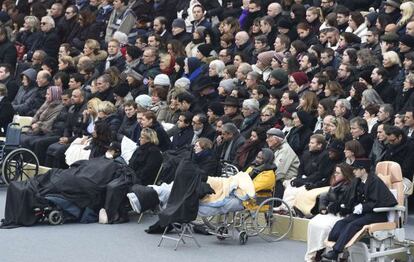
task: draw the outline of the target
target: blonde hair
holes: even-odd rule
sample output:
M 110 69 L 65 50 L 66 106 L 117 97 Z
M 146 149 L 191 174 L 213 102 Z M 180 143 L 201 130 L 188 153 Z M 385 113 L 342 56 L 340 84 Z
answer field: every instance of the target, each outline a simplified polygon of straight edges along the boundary
M 108 101 L 103 101 L 98 104 L 98 112 L 101 112 L 107 114 L 105 115 L 109 115 L 117 111 L 115 105 Z
M 340 140 L 343 141 L 350 132 L 350 128 L 349 121 L 346 119 L 342 117 L 335 117 L 334 119 L 333 117 L 331 123 L 336 126 L 335 133 L 335 138 Z
M 274 116 L 276 113 L 276 107 L 273 105 L 266 105 L 261 111 L 261 113 L 269 112 Z
M 150 128 L 143 128 L 140 134 L 142 136 L 151 143 L 152 143 L 158 146 L 159 142 L 156 131 Z
M 390 61 L 393 65 L 398 64 L 400 67 L 401 65 L 401 61 L 398 54 L 394 51 L 388 51 L 383 54 L 383 58 L 385 59 L 386 58 L 390 60 Z
M 397 26 L 401 28 L 403 27 L 413 18 L 414 14 L 414 3 L 410 1 L 406 1 L 408 2 L 405 2 L 400 5 L 400 9 L 402 13 L 402 16 L 400 20 L 397 24 Z
M 313 7 L 309 7 L 306 11 L 312 12 L 314 14 L 318 15 L 318 18 L 321 23 L 325 22 L 324 21 L 322 9 L 320 7 L 316 7 L 312 6 Z
M 102 103 L 102 101 L 98 98 L 93 98 L 89 100 L 87 104 L 87 108 L 91 108 L 92 110 L 95 115 L 98 113 L 98 108 L 100 103 Z
M 70 56 L 63 56 L 59 58 L 59 60 L 66 64 L 68 64 L 68 66 L 72 66 L 73 68 L 74 64 L 74 59 Z
M 95 54 L 100 50 L 100 46 L 99 42 L 94 39 L 89 39 L 85 41 L 85 46 L 86 46 L 91 49 L 92 49 L 94 54 Z
M 30 29 L 31 32 L 38 31 L 40 28 L 40 24 L 39 19 L 35 16 L 26 16 L 24 19 L 24 20 L 28 25 L 29 23 Z

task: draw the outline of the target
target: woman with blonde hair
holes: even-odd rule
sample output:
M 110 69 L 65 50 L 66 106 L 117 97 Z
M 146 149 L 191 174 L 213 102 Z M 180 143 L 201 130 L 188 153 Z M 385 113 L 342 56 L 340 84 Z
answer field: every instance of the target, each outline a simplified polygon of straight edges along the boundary
M 74 65 L 74 60 L 71 56 L 67 56 L 65 55 L 58 58 L 58 68 L 59 72 L 64 72 L 68 74 L 69 75 L 76 72 L 75 63 Z
M 333 117 L 330 122 L 328 130 L 327 130 L 331 137 L 331 140 L 334 139 L 342 141 L 342 142 L 351 140 L 350 129 L 349 121 L 346 119 L 342 117 Z
M 40 27 L 40 23 L 39 19 L 35 16 L 27 16 L 24 18 L 24 22 L 23 27 L 22 26 L 16 36 L 16 42 L 17 42 L 23 45 L 26 52 L 30 51 L 30 49 L 33 53 L 35 50 L 31 50 L 33 46 L 34 43 L 38 42 L 41 37 Z
M 340 84 L 336 81 L 328 81 L 325 87 L 325 91 L 324 91 L 326 98 L 328 98 L 334 101 L 335 101 L 340 98 L 344 97 L 344 92 Z
M 319 29 L 324 21 L 323 13 L 321 8 L 319 7 L 310 6 L 306 11 L 306 19 L 307 23 L 311 26 L 313 31 L 315 34 L 319 34 Z
M 87 39 L 85 42 L 84 46 L 83 51 L 80 55 L 81 56 L 76 57 L 76 62 L 78 62 L 80 57 L 86 56 L 90 58 L 93 62 L 97 63 L 106 60 L 106 59 L 108 55 L 106 51 L 101 49 L 100 45 L 98 41 L 94 39 Z
M 317 116 L 318 102 L 318 101 L 317 97 L 315 93 L 310 91 L 305 91 L 299 100 L 299 105 L 297 109 L 300 110 L 304 111 L 315 117 Z
M 93 98 L 89 100 L 87 104 L 87 108 L 83 111 L 83 117 L 82 122 L 86 129 L 87 133 L 92 134 L 94 129 L 94 124 L 95 122 L 98 118 L 98 114 L 99 104 L 103 102 L 98 98 Z
M 397 28 L 398 28 L 397 32 L 401 35 L 405 33 L 405 28 L 408 22 L 413 21 L 414 19 L 414 3 L 411 1 L 407 1 L 403 3 L 402 3 L 399 8 L 401 12 L 402 16 L 401 17 L 397 23 Z
M 383 66 L 386 71 L 387 71 L 389 78 L 390 86 L 395 88 L 397 91 L 399 87 L 403 85 L 404 77 L 404 71 L 401 67 L 401 61 L 397 52 L 393 51 L 390 51 L 383 53 Z

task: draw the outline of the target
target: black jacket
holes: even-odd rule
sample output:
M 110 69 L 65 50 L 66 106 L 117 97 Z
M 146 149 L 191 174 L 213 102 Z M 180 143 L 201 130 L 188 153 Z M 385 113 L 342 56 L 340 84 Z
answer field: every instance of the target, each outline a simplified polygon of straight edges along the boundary
M 59 113 L 55 119 L 52 125 L 51 134 L 54 135 L 59 136 L 63 136 L 64 131 L 66 122 L 68 118 L 69 112 L 69 108 L 71 107 L 65 106 Z
M 194 134 L 192 126 L 189 126 L 183 129 L 180 129 L 178 133 L 174 135 L 170 146 L 170 149 L 175 150 L 179 149 L 187 145 L 191 144 Z
M 378 93 L 384 102 L 384 103 L 388 103 L 392 104 L 395 98 L 395 96 L 396 94 L 394 89 L 390 86 L 388 82 L 384 80 L 379 84 L 375 86 L 373 86 L 374 90 Z
M 135 176 L 133 179 L 133 184 L 137 184 L 146 185 L 154 184 L 155 179 L 159 169 L 162 163 L 162 155 L 159 148 L 155 145 L 151 143 L 147 143 L 142 145 L 136 149 L 131 158 L 129 162 L 129 167 L 135 171 Z
M 296 127 L 292 128 L 287 137 L 287 141 L 291 147 L 295 152 L 298 156 L 301 156 L 304 150 L 308 144 L 310 139 L 310 137 L 313 133 L 311 129 L 309 127 L 302 125 L 304 126 Z
M 185 47 L 192 39 L 192 35 L 189 33 L 185 31 L 182 32 L 178 34 L 173 36 L 172 38 L 181 42 Z
M 10 40 L 4 40 L 6 41 L 0 43 L 0 63 L 6 64 L 10 65 L 12 69 L 14 69 L 17 61 L 17 56 L 16 49 L 12 42 L 8 41 Z
M 404 135 L 399 145 L 388 145 L 383 160 L 388 161 L 392 161 L 396 162 L 400 165 L 402 170 L 403 176 L 407 178 L 411 181 L 413 179 L 414 165 L 414 142 L 409 139 Z
M 86 102 L 82 103 L 84 104 L 78 104 L 72 105 L 69 109 L 69 111 L 65 125 L 65 128 L 63 134 L 64 137 L 68 137 L 70 142 L 72 142 L 75 138 L 80 137 L 83 135 L 83 125 L 82 121 L 83 117 L 82 113 L 86 108 Z
M 35 49 L 39 49 L 44 51 L 48 54 L 47 55 L 52 57 L 57 58 L 59 48 L 60 44 L 61 43 L 58 35 L 54 29 L 50 30 L 52 31 L 42 33 L 41 38 L 38 42 L 38 44 L 35 48 Z
M 326 150 L 318 151 L 311 152 L 310 150 L 305 151 L 300 159 L 300 164 L 297 178 L 291 183 L 297 187 L 304 185 L 310 186 L 314 188 L 326 186 L 329 184 L 329 179 L 332 173 L 331 168 L 326 167 L 332 166 Z
M 367 133 L 364 134 L 356 139 L 358 141 L 359 141 L 363 148 L 364 148 L 365 154 L 367 156 L 369 155 L 372 149 L 373 143 L 374 141 L 371 135 Z
M 125 115 L 122 122 L 120 127 L 118 131 L 118 134 L 126 136 L 131 139 L 133 138 L 133 132 L 135 128 L 138 123 L 136 117 L 134 116 L 130 118 L 129 118 Z
M 6 133 L 8 124 L 12 122 L 13 118 L 15 112 L 10 102 L 7 97 L 4 97 L 0 102 L 0 134 L 3 134 L 3 133 L 1 130 L 2 127 L 4 131 L 4 134 Z

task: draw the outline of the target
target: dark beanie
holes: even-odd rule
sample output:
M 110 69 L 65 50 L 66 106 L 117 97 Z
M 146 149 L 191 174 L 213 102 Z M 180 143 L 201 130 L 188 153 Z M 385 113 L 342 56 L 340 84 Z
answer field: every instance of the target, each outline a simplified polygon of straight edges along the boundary
M 288 75 L 285 70 L 278 68 L 271 71 L 270 76 L 282 83 L 282 85 L 286 84 L 288 81 Z
M 368 84 L 372 85 L 371 72 L 372 71 L 366 70 L 362 71 L 359 75 L 359 78 L 361 78 L 365 80 Z
M 215 115 L 220 116 L 224 115 L 224 109 L 223 105 L 219 102 L 215 102 L 211 103 L 208 107 L 208 109 L 210 109 Z
M 300 86 L 304 85 L 304 84 L 308 83 L 309 80 L 308 79 L 307 75 L 303 72 L 295 72 L 290 75 L 294 78 L 294 79 L 296 83 Z
M 57 68 L 58 66 L 58 64 L 55 58 L 49 56 L 44 59 L 43 64 L 47 66 L 53 70 L 54 72 Z
M 209 44 L 203 44 L 197 47 L 199 52 L 205 57 L 210 57 L 210 54 L 213 49 L 211 45 Z
M 278 23 L 277 26 L 277 27 L 281 28 L 290 29 L 292 28 L 292 24 L 289 20 L 285 18 L 281 18 Z
M 414 48 L 414 37 L 410 35 L 405 35 L 401 36 L 399 41 L 403 44 L 411 48 Z

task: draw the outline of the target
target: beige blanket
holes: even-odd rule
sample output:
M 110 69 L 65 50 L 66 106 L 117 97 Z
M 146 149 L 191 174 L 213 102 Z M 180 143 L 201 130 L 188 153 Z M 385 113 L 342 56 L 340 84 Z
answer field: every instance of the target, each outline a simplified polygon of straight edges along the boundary
M 297 194 L 295 199 L 294 206 L 300 210 L 305 216 L 311 215 L 311 212 L 310 212 L 315 205 L 316 204 L 316 200 L 319 195 L 328 191 L 330 187 L 328 186 L 326 187 L 318 188 L 310 190 L 305 190 L 301 191 Z

